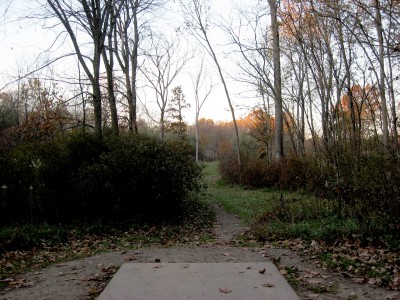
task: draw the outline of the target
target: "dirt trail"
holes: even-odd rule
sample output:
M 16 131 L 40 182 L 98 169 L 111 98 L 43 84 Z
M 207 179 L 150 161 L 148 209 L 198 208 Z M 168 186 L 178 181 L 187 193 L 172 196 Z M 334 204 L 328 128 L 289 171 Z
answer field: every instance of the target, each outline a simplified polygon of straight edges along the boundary
M 215 206 L 217 217 L 214 229 L 215 239 L 213 243 L 205 244 L 195 247 L 149 248 L 132 251 L 122 251 L 105 253 L 91 257 L 48 267 L 39 272 L 24 274 L 20 279 L 27 283 L 27 287 L 0 293 L 0 299 L 30 299 L 34 300 L 67 299 L 91 299 L 91 296 L 103 288 L 107 277 L 112 275 L 119 266 L 126 262 L 258 262 L 273 260 L 281 271 L 285 274 L 285 267 L 290 268 L 299 278 L 290 281 L 298 294 L 303 299 L 400 299 L 400 295 L 393 292 L 367 285 L 356 284 L 349 280 L 320 269 L 316 267 L 313 261 L 293 251 L 273 248 L 269 245 L 256 249 L 237 247 L 234 242 L 235 237 L 246 230 L 236 216 L 228 214 L 219 206 Z

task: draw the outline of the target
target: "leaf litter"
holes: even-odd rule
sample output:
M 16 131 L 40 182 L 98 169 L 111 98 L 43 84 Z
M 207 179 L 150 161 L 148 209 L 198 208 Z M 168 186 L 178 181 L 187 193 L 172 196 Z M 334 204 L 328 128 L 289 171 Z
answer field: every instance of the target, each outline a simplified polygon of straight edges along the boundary
M 362 299 L 366 298 L 375 299 L 398 299 L 398 254 L 379 247 L 374 249 L 369 246 L 362 246 L 353 242 L 345 240 L 334 245 L 329 245 L 319 241 L 310 242 L 298 239 L 283 240 L 269 244 L 258 244 L 244 245 L 243 241 L 233 240 L 223 245 L 224 249 L 219 258 L 227 257 L 233 253 L 242 260 L 245 256 L 226 249 L 239 248 L 243 251 L 249 251 L 271 259 L 302 299 L 356 299 Z M 69 263 L 61 263 L 69 260 L 74 250 L 78 253 L 90 251 L 95 254 L 89 243 L 81 249 L 68 248 L 68 251 L 54 251 L 50 248 L 39 249 L 33 254 L 28 251 L 22 251 L 6 252 L 1 255 L 1 268 L 8 268 L 23 265 L 22 260 L 17 264 L 13 263 L 12 258 L 21 257 L 26 265 L 41 250 L 43 254 L 39 255 L 39 261 L 49 264 L 59 263 L 61 271 L 67 275 L 60 277 L 55 277 L 55 280 L 68 282 L 72 281 L 77 286 L 81 286 L 87 292 L 77 291 L 81 294 L 89 297 L 81 299 L 94 299 L 101 291 L 119 267 L 108 263 L 111 257 L 118 255 L 122 258 L 122 262 L 127 259 L 142 262 L 157 258 L 170 262 L 164 247 L 169 245 L 176 246 L 173 251 L 180 257 L 180 246 L 185 245 L 182 241 L 171 243 L 154 243 L 155 248 L 149 253 L 159 253 L 148 258 L 148 250 L 143 248 L 147 245 L 143 240 L 136 243 L 124 240 L 122 245 L 114 238 L 103 243 L 104 239 L 99 244 L 108 244 L 113 251 L 110 257 L 102 255 L 102 265 L 96 265 L 97 271 L 92 273 L 88 272 L 90 261 L 83 260 L 73 261 L 79 266 L 73 266 Z M 360 262 L 365 265 L 377 269 L 387 268 L 393 275 L 388 281 L 386 288 L 391 289 L 386 291 L 378 287 L 380 283 L 375 281 L 373 276 L 367 277 L 359 271 L 360 267 L 351 261 L 343 260 L 342 257 L 361 257 Z M 20 284 L 31 282 L 34 277 L 16 276 L 15 269 L 8 272 L 9 275 L 2 273 L 0 285 L 9 289 L 15 289 L 6 281 L 14 281 Z M 50 276 L 48 268 L 42 271 L 44 264 L 37 263 L 37 268 L 32 272 L 40 276 Z M 221 246 L 218 240 L 206 246 L 211 252 Z M 359 284 L 354 282 L 351 278 L 368 278 L 368 282 Z M 199 251 L 196 256 L 191 256 L 189 263 L 195 257 L 199 258 L 206 253 Z M 335 246 L 339 249 L 343 247 L 348 249 L 341 254 L 339 250 L 335 251 Z M 198 243 L 192 239 L 192 246 L 197 247 Z M 231 215 L 225 214 L 221 218 L 231 218 Z M 329 264 L 333 259 L 337 260 L 337 264 Z M 78 245 L 88 239 L 81 239 Z M 266 282 L 264 287 L 268 288 L 269 282 Z M 29 294 L 36 288 L 31 287 Z M 189 240 L 190 235 L 186 235 Z M 230 290 L 225 287 L 220 288 L 225 289 Z M 131 244 L 128 248 L 127 243 Z

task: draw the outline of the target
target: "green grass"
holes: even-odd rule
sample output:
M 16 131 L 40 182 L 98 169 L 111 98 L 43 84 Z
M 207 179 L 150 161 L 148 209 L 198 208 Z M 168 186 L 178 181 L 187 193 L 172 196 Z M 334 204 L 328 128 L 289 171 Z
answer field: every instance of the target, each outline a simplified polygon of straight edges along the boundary
M 209 204 L 217 204 L 221 205 L 229 212 L 237 215 L 248 224 L 252 226 L 253 232 L 257 238 L 263 239 L 276 237 L 283 238 L 328 239 L 334 239 L 341 236 L 347 236 L 355 233 L 359 233 L 360 229 L 358 225 L 354 220 L 348 219 L 341 219 L 336 216 L 333 209 L 333 203 L 326 200 L 317 198 L 313 196 L 300 191 L 296 192 L 292 192 L 269 189 L 247 189 L 243 187 L 235 185 L 228 185 L 220 178 L 217 162 L 210 162 L 205 164 L 204 172 L 209 189 L 203 200 Z
M 209 188 L 204 200 L 209 204 L 220 204 L 229 212 L 236 214 L 250 226 L 250 231 L 236 240 L 239 244 L 249 246 L 256 246 L 266 242 L 271 242 L 279 247 L 288 247 L 293 250 L 299 251 L 306 250 L 304 254 L 317 258 L 324 267 L 351 276 L 370 278 L 375 281 L 377 285 L 390 286 L 395 282 L 395 274 L 398 274 L 397 252 L 386 252 L 393 250 L 398 251 L 399 247 L 390 248 L 390 245 L 399 245 L 399 239 L 393 236 L 385 236 L 377 233 L 385 222 L 385 219 L 378 220 L 369 227 L 365 227 L 354 219 L 342 217 L 335 209 L 335 204 L 331 200 L 321 199 L 303 192 L 291 192 L 263 189 L 253 190 L 226 184 L 219 176 L 217 163 L 206 163 L 204 171 Z M 338 287 L 329 287 L 310 285 L 306 284 L 305 288 L 315 293 L 336 292 Z M 300 282 L 295 269 L 286 269 L 288 274 L 286 278 L 292 286 L 304 285 L 304 282 Z M 385 255 L 380 256 L 375 253 L 373 249 L 384 249 Z M 376 261 L 371 260 L 368 255 L 364 257 L 361 253 L 370 253 L 374 253 Z M 360 247 L 365 250 L 359 252 Z
M 278 193 L 265 190 L 246 189 L 239 186 L 225 184 L 220 177 L 218 171 L 218 162 L 209 162 L 205 164 L 204 174 L 208 185 L 208 190 L 206 196 L 204 197 L 204 201 L 209 204 L 218 204 L 223 206 L 226 210 L 226 211 L 237 215 L 246 222 L 251 222 L 256 217 L 272 209 L 274 205 L 269 198 L 273 195 Z

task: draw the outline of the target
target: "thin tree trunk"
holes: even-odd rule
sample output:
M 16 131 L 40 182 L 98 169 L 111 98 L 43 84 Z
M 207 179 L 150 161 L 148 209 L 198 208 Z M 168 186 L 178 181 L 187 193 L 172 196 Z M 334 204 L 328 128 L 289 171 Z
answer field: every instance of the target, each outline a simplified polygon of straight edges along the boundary
M 280 161 L 283 157 L 283 123 L 282 100 L 281 77 L 280 53 L 279 30 L 279 26 L 277 16 L 278 2 L 275 0 L 268 0 L 270 8 L 271 18 L 272 34 L 273 44 L 273 48 L 274 74 L 274 85 L 275 107 L 275 157 L 276 161 Z
M 131 76 L 132 96 L 130 107 L 131 126 L 133 127 L 133 132 L 138 134 L 137 115 L 137 82 L 138 60 L 138 56 L 139 34 L 137 14 L 138 4 L 138 0 L 136 0 L 135 3 L 133 18 L 134 32 L 134 40 L 131 58 L 132 72 Z
M 240 145 L 239 132 L 236 120 L 234 107 L 233 107 L 230 95 L 227 86 L 223 73 L 216 55 L 210 42 L 205 28 L 203 26 L 201 22 L 200 23 L 200 30 L 201 30 L 204 37 L 204 39 L 208 47 L 208 49 L 215 64 L 217 68 L 221 81 L 223 85 L 225 94 L 230 108 L 232 119 L 234 126 L 236 146 L 237 157 L 239 177 L 239 182 L 241 182 L 241 173 L 242 167 L 241 162 Z
M 93 94 L 92 92 L 93 100 L 94 113 L 95 123 L 95 130 L 98 136 L 101 137 L 102 135 L 102 105 L 101 100 L 100 77 L 100 64 L 101 50 L 99 46 L 95 44 L 95 48 L 94 53 L 95 51 L 93 62 L 93 79 L 92 86 Z
M 381 101 L 382 115 L 382 125 L 383 143 L 385 147 L 388 147 L 389 140 L 388 121 L 387 111 L 385 81 L 384 53 L 384 45 L 382 25 L 379 0 L 374 0 L 373 4 L 375 9 L 375 25 L 377 33 L 378 41 L 379 53 L 380 75 L 379 85 Z
M 199 160 L 199 129 L 199 119 L 198 121 L 199 116 L 197 112 L 196 112 L 195 129 L 196 149 L 195 147 L 196 153 L 196 161 L 198 164 Z
M 119 135 L 118 120 L 118 115 L 117 111 L 115 94 L 114 85 L 114 79 L 113 68 L 114 62 L 113 62 L 112 39 L 112 35 L 110 31 L 108 38 L 109 51 L 108 52 L 109 57 L 107 57 L 107 51 L 105 46 L 103 49 L 103 60 L 105 67 L 107 76 L 107 80 L 108 98 L 111 116 L 111 124 L 112 130 L 115 135 Z

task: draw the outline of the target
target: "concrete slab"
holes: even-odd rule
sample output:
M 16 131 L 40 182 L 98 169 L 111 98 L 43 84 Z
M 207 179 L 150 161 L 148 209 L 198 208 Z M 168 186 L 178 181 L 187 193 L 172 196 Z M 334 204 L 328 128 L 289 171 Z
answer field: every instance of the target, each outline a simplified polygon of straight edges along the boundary
M 284 300 L 296 300 L 300 299 L 273 264 L 269 262 L 255 262 L 251 263 L 134 263 L 124 264 L 98 298 L 100 300 L 165 300 L 202 299 L 213 300 L 219 299 Z

